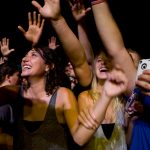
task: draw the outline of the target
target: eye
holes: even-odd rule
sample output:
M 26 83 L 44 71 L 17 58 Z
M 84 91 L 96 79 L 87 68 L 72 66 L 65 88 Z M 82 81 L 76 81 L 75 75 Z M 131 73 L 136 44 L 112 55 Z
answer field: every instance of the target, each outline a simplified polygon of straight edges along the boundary
M 103 60 L 99 58 L 98 60 L 97 58 L 97 62 L 102 62 Z
M 32 56 L 35 57 L 39 56 L 37 52 L 32 52 Z

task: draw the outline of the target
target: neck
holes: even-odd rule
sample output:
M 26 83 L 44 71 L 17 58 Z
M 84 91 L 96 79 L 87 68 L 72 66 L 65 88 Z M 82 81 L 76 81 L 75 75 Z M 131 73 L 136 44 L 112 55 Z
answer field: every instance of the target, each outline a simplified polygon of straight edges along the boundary
M 35 80 L 31 79 L 33 80 L 29 79 L 28 78 L 29 86 L 29 87 L 25 93 L 31 95 L 33 96 L 31 97 L 34 97 L 36 99 L 42 97 L 40 96 L 45 96 L 46 95 L 45 86 L 45 80 L 43 77 L 42 79 L 38 80 L 40 79 L 33 79 Z
M 98 84 L 99 86 L 103 86 L 106 80 L 104 80 L 100 79 L 99 81 L 98 79 Z

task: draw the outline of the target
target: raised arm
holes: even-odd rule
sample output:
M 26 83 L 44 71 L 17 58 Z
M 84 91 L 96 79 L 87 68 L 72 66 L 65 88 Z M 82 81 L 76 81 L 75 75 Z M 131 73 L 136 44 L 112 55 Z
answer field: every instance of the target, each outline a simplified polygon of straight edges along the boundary
M 69 57 L 70 61 L 74 68 L 78 80 L 82 86 L 86 86 L 90 84 L 92 79 L 92 73 L 88 65 L 84 51 L 84 50 L 79 41 L 75 35 L 71 30 L 67 24 L 65 20 L 62 16 L 60 12 L 60 7 L 59 0 L 46 0 L 44 5 L 43 7 L 38 3 L 36 1 L 32 1 L 32 4 L 36 7 L 38 8 L 39 12 L 43 17 L 48 19 L 51 23 L 57 34 L 65 52 L 68 57 Z
M 99 34 L 108 53 L 112 58 L 114 65 L 118 65 L 122 68 L 129 80 L 129 84 L 128 89 L 130 92 L 134 87 L 135 83 L 136 69 L 128 52 L 125 47 L 121 33 L 111 13 L 108 5 L 106 1 L 104 0 L 98 0 L 91 3 L 92 5 L 93 14 L 95 19 L 96 26 Z
M 89 65 L 93 65 L 92 64 L 94 57 L 94 56 L 91 44 L 88 36 L 87 29 L 86 20 L 87 14 L 91 9 L 90 7 L 86 8 L 84 6 L 83 2 L 81 2 L 81 0 L 77 1 L 72 2 L 74 3 L 69 2 L 72 12 L 74 18 L 77 23 L 78 35 L 79 40 L 83 47 L 85 51 L 86 57 Z

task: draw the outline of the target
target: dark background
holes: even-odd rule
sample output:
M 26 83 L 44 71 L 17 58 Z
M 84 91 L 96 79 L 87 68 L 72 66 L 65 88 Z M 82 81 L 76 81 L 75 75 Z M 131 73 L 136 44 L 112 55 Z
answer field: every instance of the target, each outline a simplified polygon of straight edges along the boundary
M 150 46 L 149 47 L 150 39 L 149 37 L 150 33 L 150 7 L 149 0 L 141 0 L 143 1 L 135 0 L 108 0 L 109 5 L 113 15 L 122 33 L 124 41 L 126 47 L 129 47 L 137 51 L 142 57 L 146 58 L 150 58 L 149 52 Z M 30 0 L 1 0 L 0 3 L 0 40 L 4 37 L 6 37 L 10 39 L 10 48 L 15 48 L 15 52 L 12 55 L 12 59 L 14 59 L 14 61 L 20 61 L 21 58 L 29 47 L 30 46 L 26 40 L 24 38 L 22 34 L 17 28 L 18 24 L 19 25 L 23 26 L 27 31 L 28 24 L 28 20 L 27 13 L 30 11 L 36 10 L 37 11 L 32 5 Z M 62 10 L 63 14 L 72 30 L 76 33 L 76 25 L 71 15 L 70 9 L 65 1 L 66 0 L 61 0 Z M 41 39 L 41 42 L 46 43 L 51 36 L 51 35 L 55 35 L 55 33 L 51 27 L 50 24 L 46 23 L 44 29 Z M 90 35 L 92 40 L 93 38 L 96 42 L 97 37 L 96 32 L 92 27 L 90 27 L 93 23 L 92 19 L 87 22 L 92 34 Z M 37 0 L 42 4 L 44 0 Z M 88 2 L 87 5 L 88 7 Z

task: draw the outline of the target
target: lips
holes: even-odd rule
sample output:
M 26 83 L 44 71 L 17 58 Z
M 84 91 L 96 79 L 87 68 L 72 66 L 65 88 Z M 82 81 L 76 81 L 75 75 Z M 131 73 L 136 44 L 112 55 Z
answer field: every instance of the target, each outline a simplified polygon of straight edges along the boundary
M 23 65 L 22 70 L 31 69 L 31 66 L 27 65 Z
M 109 70 L 106 68 L 100 68 L 99 71 L 102 72 L 107 72 Z

